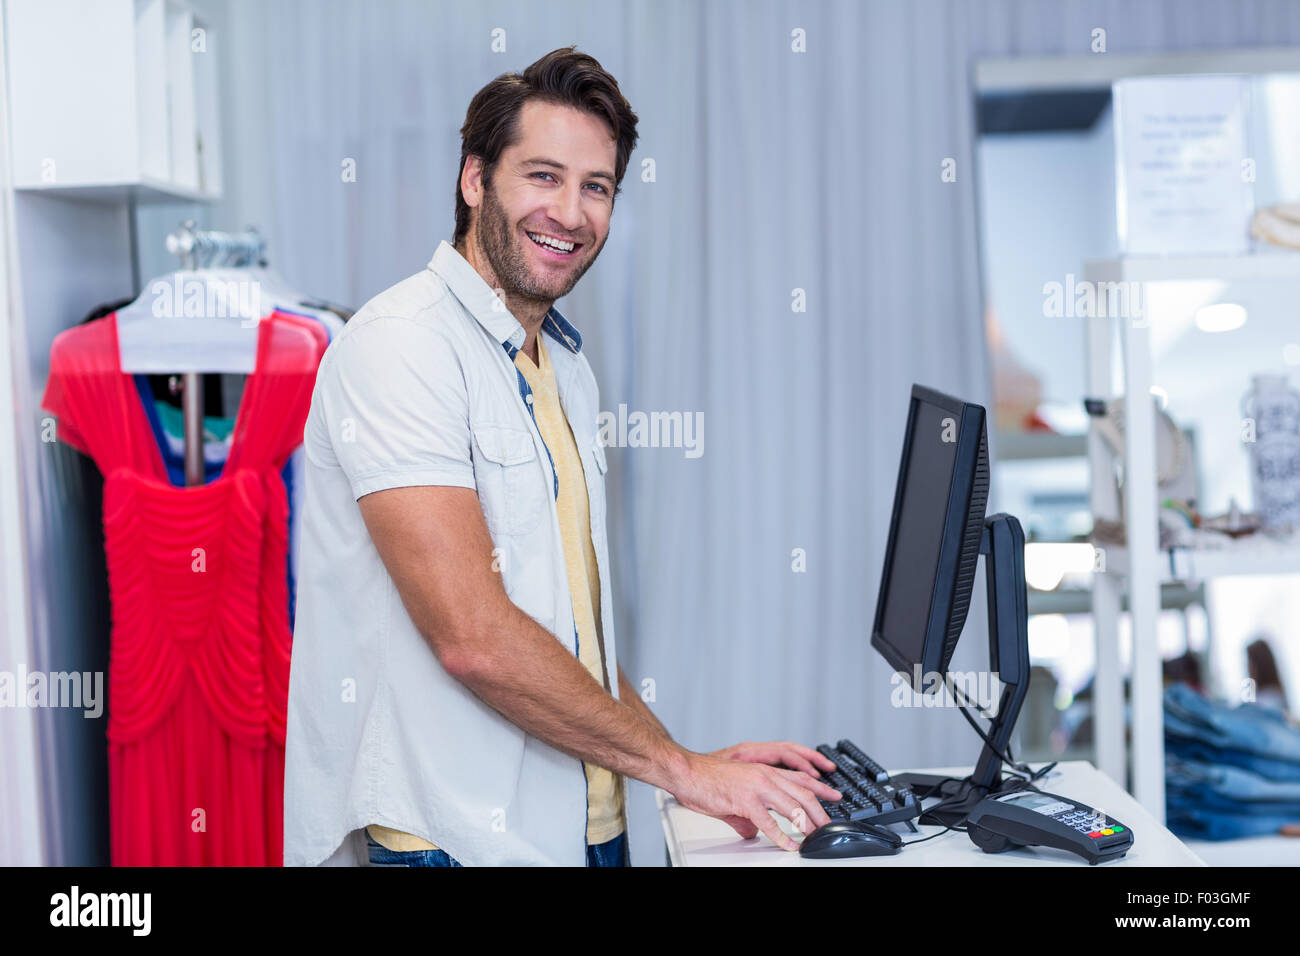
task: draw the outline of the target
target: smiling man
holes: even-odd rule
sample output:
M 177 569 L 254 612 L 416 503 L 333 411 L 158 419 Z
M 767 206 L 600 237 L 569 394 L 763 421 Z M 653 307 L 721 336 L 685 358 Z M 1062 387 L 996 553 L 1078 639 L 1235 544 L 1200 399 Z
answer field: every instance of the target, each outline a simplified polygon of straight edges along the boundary
M 605 522 L 605 455 L 597 434 L 598 395 L 579 332 L 553 307 L 593 264 L 607 240 L 616 195 L 637 139 L 636 118 L 613 78 L 588 56 L 569 48 L 553 51 L 519 74 L 501 75 L 473 97 L 464 124 L 453 243 L 442 242 L 426 269 L 374 297 L 349 322 L 322 361 L 307 426 L 302 558 L 289 694 L 285 791 L 285 862 L 433 866 L 514 864 L 626 865 L 626 776 L 662 787 L 690 808 L 724 819 L 747 839 L 761 831 L 786 850 L 796 847 L 768 812 L 773 810 L 809 830 L 828 821 L 817 799 L 840 795 L 815 777 L 834 766 L 813 749 L 791 743 L 743 743 L 707 755 L 676 743 L 631 686 L 617 663 Z

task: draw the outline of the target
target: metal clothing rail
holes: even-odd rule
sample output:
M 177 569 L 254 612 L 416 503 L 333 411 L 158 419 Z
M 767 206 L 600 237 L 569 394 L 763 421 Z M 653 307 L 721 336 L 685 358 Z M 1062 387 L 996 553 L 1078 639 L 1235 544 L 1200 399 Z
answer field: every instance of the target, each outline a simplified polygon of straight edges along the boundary
M 265 266 L 266 241 L 252 228 L 240 234 L 195 229 L 195 220 L 185 220 L 178 229 L 167 236 L 166 245 L 168 252 L 181 258 L 183 268 L 190 271 L 199 268 Z M 205 472 L 203 429 L 203 376 L 195 371 L 182 374 L 182 409 L 183 413 L 185 482 L 188 487 L 204 484 Z
M 168 252 L 181 257 L 184 269 L 223 267 L 239 267 L 265 264 L 266 243 L 263 237 L 251 228 L 240 234 L 195 229 L 195 220 L 187 220 L 174 232 L 168 235 L 166 242 Z

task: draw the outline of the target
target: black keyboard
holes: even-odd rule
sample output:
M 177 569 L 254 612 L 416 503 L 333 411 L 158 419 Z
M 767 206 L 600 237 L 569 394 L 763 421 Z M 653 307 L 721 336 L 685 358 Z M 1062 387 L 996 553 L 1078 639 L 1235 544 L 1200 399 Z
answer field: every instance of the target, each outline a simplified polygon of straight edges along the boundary
M 836 764 L 836 771 L 823 774 L 823 781 L 843 794 L 839 802 L 818 800 L 833 821 L 860 821 L 883 824 L 909 820 L 921 814 L 920 802 L 909 788 L 892 784 L 888 772 L 848 739 L 842 739 L 834 746 L 823 744 L 815 749 Z

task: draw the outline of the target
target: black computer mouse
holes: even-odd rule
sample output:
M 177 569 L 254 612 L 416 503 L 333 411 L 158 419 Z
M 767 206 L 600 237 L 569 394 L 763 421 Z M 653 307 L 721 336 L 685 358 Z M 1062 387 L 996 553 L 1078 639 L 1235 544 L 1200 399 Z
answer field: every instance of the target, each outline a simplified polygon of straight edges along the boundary
M 885 826 L 863 822 L 834 821 L 818 828 L 804 839 L 799 851 L 801 857 L 817 859 L 830 859 L 897 854 L 901 850 L 903 842 L 899 835 Z

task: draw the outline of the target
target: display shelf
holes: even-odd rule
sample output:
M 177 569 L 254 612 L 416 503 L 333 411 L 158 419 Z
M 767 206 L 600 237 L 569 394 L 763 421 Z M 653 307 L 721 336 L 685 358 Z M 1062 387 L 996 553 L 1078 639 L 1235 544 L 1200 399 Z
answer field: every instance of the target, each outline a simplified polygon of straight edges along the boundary
M 1300 280 L 1300 252 L 1270 246 L 1255 254 L 1239 255 L 1149 257 L 1141 256 L 1086 260 L 1085 275 L 1092 282 L 1134 281 L 1139 282 L 1191 281 L 1209 280 L 1226 282 L 1262 280 Z
M 1039 614 L 1089 614 L 1092 609 L 1092 589 L 1080 588 L 1062 588 L 1051 591 L 1040 591 L 1031 588 L 1028 592 L 1028 612 L 1031 616 Z M 1163 610 L 1182 610 L 1204 602 L 1204 595 L 1199 587 L 1189 587 L 1182 581 L 1162 582 L 1160 605 Z M 1127 610 L 1127 602 L 1121 594 L 1121 610 Z
M 1162 584 L 1199 582 L 1224 577 L 1300 574 L 1300 540 L 1286 541 L 1267 540 L 1257 542 L 1250 541 L 1248 546 L 1229 545 L 1218 549 L 1177 547 L 1159 550 L 1157 559 L 1158 577 Z M 1105 546 L 1106 573 L 1129 575 L 1132 559 L 1126 547 Z
M 1151 401 L 1124 401 L 1125 475 L 1122 510 L 1116 490 L 1110 455 L 1094 425 L 1089 434 L 1090 502 L 1094 517 L 1114 520 L 1123 514 L 1126 548 L 1106 547 L 1106 572 L 1094 576 L 1093 599 L 1097 647 L 1097 763 L 1103 771 L 1121 780 L 1128 754 L 1122 717 L 1123 679 L 1119 658 L 1118 621 L 1123 596 L 1127 593 L 1134 636 L 1131 681 L 1133 793 L 1144 807 L 1163 821 L 1165 804 L 1161 657 L 1155 637 L 1162 584 L 1231 575 L 1300 573 L 1300 547 L 1199 549 L 1160 549 L 1158 539 L 1155 412 Z M 1083 275 L 1088 282 L 1273 281 L 1300 282 L 1300 253 L 1270 248 L 1253 255 L 1170 257 L 1126 257 L 1088 260 Z M 1154 381 L 1150 322 L 1105 314 L 1084 320 L 1089 397 L 1114 399 L 1112 350 L 1118 338 L 1123 396 L 1149 395 Z
M 207 23 L 183 0 L 11 0 L 5 5 L 7 67 L 11 91 L 10 141 L 13 188 L 94 201 L 134 197 L 149 201 L 209 201 L 221 198 L 220 140 L 215 38 Z
M 46 195 L 81 201 L 104 203 L 117 202 L 127 199 L 133 199 L 140 204 L 150 204 L 181 201 L 190 202 L 209 202 L 216 197 L 196 189 L 189 189 L 176 184 L 145 177 L 136 182 L 121 182 L 79 186 L 56 184 L 48 184 L 20 187 L 16 187 L 16 192 Z
M 1021 460 L 1034 460 L 1083 457 L 1087 454 L 1087 434 L 1074 435 L 1051 432 L 1031 432 L 1002 429 L 994 433 L 998 461 Z
M 1263 537 L 1236 540 L 1220 549 L 1199 549 L 1175 548 L 1170 551 L 1171 577 L 1180 580 L 1198 581 L 1222 577 L 1300 574 L 1300 538 L 1281 540 Z

